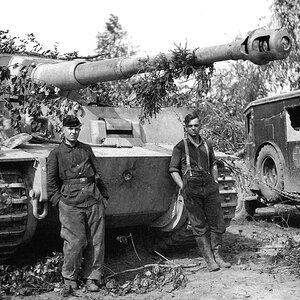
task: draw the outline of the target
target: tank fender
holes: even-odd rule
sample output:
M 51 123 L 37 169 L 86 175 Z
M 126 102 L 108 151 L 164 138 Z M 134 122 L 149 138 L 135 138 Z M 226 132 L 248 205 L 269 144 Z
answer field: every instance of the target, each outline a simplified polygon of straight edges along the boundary
M 34 167 L 36 169 L 32 188 L 29 192 L 30 200 L 33 210 L 33 214 L 36 219 L 42 219 L 46 217 L 48 213 L 47 192 L 47 188 L 46 190 L 47 185 L 46 166 L 46 158 L 40 158 L 39 160 L 35 160 Z M 41 215 L 39 212 L 39 204 L 42 204 L 43 209 Z

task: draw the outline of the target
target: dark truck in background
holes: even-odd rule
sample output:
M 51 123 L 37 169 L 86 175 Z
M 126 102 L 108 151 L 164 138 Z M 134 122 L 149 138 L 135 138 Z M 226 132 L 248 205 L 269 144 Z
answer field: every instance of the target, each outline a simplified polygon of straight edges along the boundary
M 249 188 L 252 194 L 244 198 L 245 209 L 249 216 L 253 216 L 257 207 L 268 205 L 273 206 L 277 204 L 292 205 L 300 204 L 300 90 L 296 91 L 256 100 L 250 103 L 246 108 L 244 112 L 245 116 L 246 134 L 246 160 L 248 164 L 250 183 Z

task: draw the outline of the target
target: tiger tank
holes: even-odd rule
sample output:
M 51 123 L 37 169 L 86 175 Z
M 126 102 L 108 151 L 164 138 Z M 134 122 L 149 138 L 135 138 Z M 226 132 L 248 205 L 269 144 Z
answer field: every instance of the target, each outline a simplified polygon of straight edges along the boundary
M 165 234 L 167 244 L 184 243 L 188 227 L 187 216 L 182 198 L 178 196 L 178 191 L 168 171 L 173 146 L 183 138 L 184 132 L 182 121 L 189 108 L 162 108 L 159 114 L 149 122 L 140 122 L 140 108 L 106 107 L 87 105 L 82 107 L 82 113 L 78 116 L 83 125 L 79 138 L 80 141 L 90 144 L 101 167 L 103 180 L 107 184 L 110 196 L 109 204 L 106 211 L 106 227 L 111 228 L 122 228 L 130 226 L 150 226 Z M 58 227 L 58 219 L 54 218 L 56 208 L 48 205 L 47 192 L 47 158 L 51 150 L 56 146 L 54 141 L 30 142 L 32 136 L 24 133 L 15 135 L 7 128 L 7 138 L 1 143 L 0 164 L 0 261 L 4 261 L 33 238 L 39 224 L 51 224 L 52 228 Z M 72 100 L 73 92 L 84 88 L 91 84 L 108 81 L 127 79 L 136 74 L 147 72 L 142 63 L 145 58 L 133 57 L 126 57 L 93 61 L 78 59 L 68 61 L 29 56 L 7 54 L 3 53 L 0 57 L 0 67 L 7 67 L 12 75 L 17 75 L 25 69 L 33 82 L 42 82 L 57 87 Z M 244 38 L 237 38 L 232 43 L 204 48 L 198 48 L 193 51 L 194 68 L 228 60 L 249 60 L 255 64 L 262 65 L 274 60 L 280 60 L 287 57 L 291 48 L 291 39 L 285 29 L 265 30 L 259 29 L 251 32 Z M 219 182 L 225 219 L 229 222 L 234 215 L 237 198 L 237 194 L 234 188 L 234 179 L 230 170 L 219 160 Z M 5 99 L 1 99 L 0 113 L 5 115 Z M 166 60 L 172 60 L 172 53 L 165 53 Z M 227 159 L 223 153 L 216 153 L 217 158 Z M 41 118 L 42 124 L 47 124 L 50 120 L 45 117 Z M 154 60 L 157 56 L 147 57 L 149 61 Z

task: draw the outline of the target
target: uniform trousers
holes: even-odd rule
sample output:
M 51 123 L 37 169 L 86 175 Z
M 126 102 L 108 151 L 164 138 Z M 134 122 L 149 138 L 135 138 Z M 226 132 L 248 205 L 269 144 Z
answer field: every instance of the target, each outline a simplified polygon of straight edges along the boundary
M 59 204 L 59 217 L 61 224 L 61 236 L 64 241 L 63 248 L 64 257 L 62 269 L 62 276 L 67 279 L 76 280 L 81 266 L 82 266 L 83 279 L 88 279 L 99 280 L 102 275 L 102 270 L 104 263 L 104 249 L 105 221 L 104 216 L 105 216 L 103 203 L 97 203 L 87 207 L 78 207 L 68 205 L 60 201 Z
M 219 186 L 213 179 L 211 175 L 207 175 L 193 182 L 184 180 L 183 195 L 185 203 L 186 208 L 188 213 L 188 217 L 192 228 L 193 233 L 196 238 L 202 236 L 208 232 L 212 232 L 221 234 L 225 232 L 226 228 L 223 213 L 219 191 Z

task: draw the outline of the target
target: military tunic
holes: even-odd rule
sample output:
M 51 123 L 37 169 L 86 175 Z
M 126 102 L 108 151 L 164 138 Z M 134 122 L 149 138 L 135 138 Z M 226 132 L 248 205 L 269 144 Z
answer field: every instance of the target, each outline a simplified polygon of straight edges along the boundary
M 56 148 L 50 152 L 47 162 L 48 184 L 47 183 L 48 198 L 52 203 L 53 206 L 59 206 L 59 216 L 61 224 L 61 236 L 64 241 L 63 252 L 64 250 L 64 261 L 62 269 L 62 276 L 67 279 L 76 280 L 82 261 L 84 257 L 82 268 L 84 278 L 99 280 L 102 274 L 102 270 L 104 262 L 104 228 L 105 230 L 103 197 L 108 198 L 108 191 L 101 177 L 99 164 L 90 146 L 81 142 L 77 141 L 73 147 L 63 142 Z

